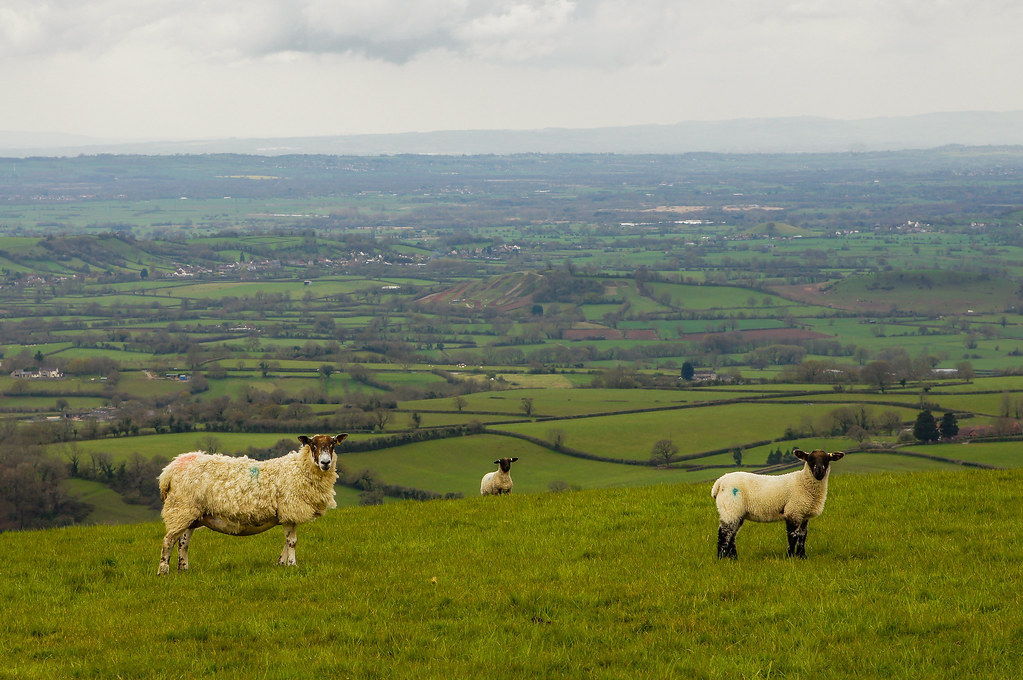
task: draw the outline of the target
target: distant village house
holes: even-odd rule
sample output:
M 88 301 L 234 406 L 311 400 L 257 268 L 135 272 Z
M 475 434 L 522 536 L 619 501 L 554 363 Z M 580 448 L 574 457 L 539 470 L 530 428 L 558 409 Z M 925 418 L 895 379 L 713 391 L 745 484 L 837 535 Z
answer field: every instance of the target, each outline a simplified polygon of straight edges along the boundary
M 17 379 L 59 379 L 63 377 L 63 373 L 59 369 L 37 368 L 31 369 L 18 369 L 11 372 L 10 377 Z

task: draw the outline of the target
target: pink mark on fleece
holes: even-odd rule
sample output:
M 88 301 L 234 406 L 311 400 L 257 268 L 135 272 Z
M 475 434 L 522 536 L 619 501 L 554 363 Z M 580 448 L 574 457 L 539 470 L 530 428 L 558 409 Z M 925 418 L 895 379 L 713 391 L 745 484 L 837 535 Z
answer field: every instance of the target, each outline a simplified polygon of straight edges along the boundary
M 190 452 L 192 453 L 181 454 L 174 459 L 173 463 L 176 468 L 183 469 L 192 463 L 198 456 L 203 454 L 200 452 Z

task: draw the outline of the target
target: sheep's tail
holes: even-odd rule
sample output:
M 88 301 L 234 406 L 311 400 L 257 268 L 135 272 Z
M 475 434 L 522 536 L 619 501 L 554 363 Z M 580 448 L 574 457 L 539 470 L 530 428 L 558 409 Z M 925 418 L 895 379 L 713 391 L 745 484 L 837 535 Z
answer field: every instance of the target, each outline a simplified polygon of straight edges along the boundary
M 171 486 L 172 470 L 169 464 L 161 473 L 158 477 L 161 500 L 165 501 L 169 494 Z
M 199 457 L 203 453 L 199 451 L 182 454 L 176 457 L 166 466 L 158 477 L 161 499 L 165 501 L 171 490 L 172 480 L 177 470 L 185 468 Z
M 715 499 L 720 491 L 722 487 L 721 477 L 715 481 L 715 482 L 712 488 L 711 493 L 711 497 Z

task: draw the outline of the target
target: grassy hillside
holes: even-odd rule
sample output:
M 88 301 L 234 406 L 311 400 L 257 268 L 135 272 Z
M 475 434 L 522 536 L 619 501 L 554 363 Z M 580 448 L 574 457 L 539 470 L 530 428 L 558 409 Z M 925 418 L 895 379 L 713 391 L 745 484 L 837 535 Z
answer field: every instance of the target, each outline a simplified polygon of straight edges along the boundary
M 341 509 L 300 530 L 297 569 L 274 567 L 282 539 L 280 529 L 242 540 L 201 531 L 192 543 L 192 572 L 156 577 L 162 526 L 153 524 L 0 534 L 0 594 L 6 606 L 0 621 L 0 650 L 8 677 L 230 677 L 605 678 L 928 677 L 985 678 L 1019 676 L 1023 619 L 1018 593 L 1021 544 L 1016 505 L 1023 472 L 969 472 L 863 476 L 845 472 L 837 464 L 825 514 L 810 524 L 807 561 L 786 560 L 782 525 L 746 525 L 738 537 L 739 561 L 719 562 L 715 556 L 716 514 L 706 484 L 654 486 L 557 494 L 532 494 Z
M 107 486 L 99 482 L 80 479 L 66 479 L 63 484 L 66 490 L 80 501 L 93 505 L 94 509 L 87 519 L 87 524 L 113 524 L 147 522 L 159 520 L 159 511 L 142 505 L 132 505 L 125 502 L 122 496 Z
M 806 292 L 814 288 L 803 289 L 805 294 L 790 288 L 796 298 L 820 304 L 830 304 L 844 309 L 885 311 L 893 309 L 926 314 L 939 314 L 975 312 L 1000 312 L 1016 304 L 1019 297 L 1018 284 L 1009 279 L 985 275 L 935 270 L 882 272 L 849 277 L 816 294 Z

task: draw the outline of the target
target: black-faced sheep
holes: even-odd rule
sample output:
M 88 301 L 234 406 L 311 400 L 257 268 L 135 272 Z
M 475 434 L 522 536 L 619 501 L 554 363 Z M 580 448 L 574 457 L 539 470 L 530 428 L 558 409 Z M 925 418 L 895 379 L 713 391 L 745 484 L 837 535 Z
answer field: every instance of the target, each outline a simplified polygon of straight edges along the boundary
M 711 494 L 716 501 L 719 516 L 718 557 L 736 558 L 735 537 L 744 521 L 766 522 L 785 521 L 788 535 L 788 556 L 805 557 L 805 544 L 808 520 L 823 513 L 826 498 L 830 463 L 840 459 L 845 455 L 842 451 L 830 453 L 818 449 L 810 453 L 797 449 L 792 453 L 805 463 L 801 470 L 778 476 L 762 475 L 745 472 L 734 472 L 723 475 L 714 483 Z
M 327 509 L 336 508 L 334 485 L 337 479 L 335 446 L 347 438 L 347 434 L 300 436 L 301 448 L 279 458 L 264 461 L 206 453 L 199 451 L 179 455 L 166 466 L 158 478 L 164 504 L 162 514 L 166 529 L 158 574 L 168 574 L 170 555 L 174 545 L 179 542 L 178 571 L 188 570 L 188 547 L 193 530 L 205 526 L 221 533 L 240 536 L 258 534 L 280 524 L 285 527 L 285 545 L 278 561 L 279 565 L 295 566 L 296 526 L 322 516 Z
M 513 482 L 510 475 L 511 463 L 518 461 L 517 457 L 504 457 L 494 461 L 495 464 L 499 465 L 499 470 L 488 473 L 482 478 L 480 491 L 481 495 L 498 495 L 511 493 L 513 486 Z

